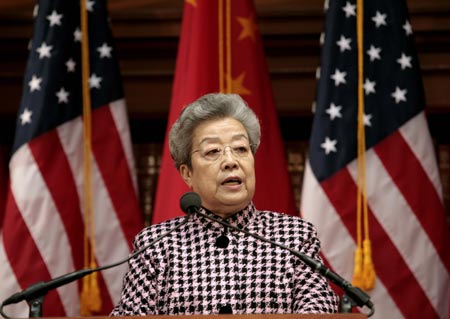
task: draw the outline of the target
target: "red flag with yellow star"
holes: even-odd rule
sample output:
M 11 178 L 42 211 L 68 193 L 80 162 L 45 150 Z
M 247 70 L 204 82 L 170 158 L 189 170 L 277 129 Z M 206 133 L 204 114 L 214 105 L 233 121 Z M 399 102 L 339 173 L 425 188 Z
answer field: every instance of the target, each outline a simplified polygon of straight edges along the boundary
M 270 210 L 297 215 L 294 199 L 286 164 L 285 153 L 280 131 L 261 40 L 257 25 L 254 5 L 251 0 L 185 0 L 182 26 L 167 133 L 179 115 L 183 107 L 205 94 L 214 92 L 235 93 L 245 99 L 261 121 L 262 135 L 261 145 L 257 152 L 255 161 L 256 171 L 256 190 L 254 200 L 256 207 L 263 210 Z M 170 155 L 166 134 L 152 223 L 157 223 L 182 214 L 179 205 L 179 199 L 188 189 L 175 167 Z

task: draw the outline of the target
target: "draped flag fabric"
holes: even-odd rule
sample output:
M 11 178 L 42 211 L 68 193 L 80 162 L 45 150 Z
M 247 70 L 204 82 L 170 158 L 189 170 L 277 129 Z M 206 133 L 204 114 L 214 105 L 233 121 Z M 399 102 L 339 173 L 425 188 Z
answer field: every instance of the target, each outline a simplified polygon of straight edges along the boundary
M 43 0 L 35 10 L 35 25 L 23 87 L 23 93 L 17 120 L 15 138 L 10 164 L 10 180 L 3 229 L 0 235 L 0 301 L 38 281 L 44 281 L 84 267 L 83 246 L 84 227 L 82 211 L 83 183 L 83 150 L 80 45 L 84 39 L 80 30 L 80 2 L 63 0 L 55 1 Z M 95 257 L 98 265 L 105 265 L 127 257 L 130 251 L 132 238 L 143 226 L 137 199 L 137 188 L 126 109 L 111 33 L 109 28 L 105 1 L 86 1 L 89 22 L 90 72 L 89 81 L 92 105 L 92 119 L 93 201 L 95 225 Z M 46 296 L 44 304 L 44 316 L 79 316 L 81 282 L 75 282 L 49 292 Z M 109 313 L 120 296 L 123 276 L 127 266 L 123 265 L 100 273 L 99 278 L 102 300 L 102 314 Z M 28 305 L 23 302 L 16 305 L 4 307 L 4 311 L 12 317 L 28 317 Z
M 376 275 L 375 287 L 369 292 L 376 308 L 374 318 L 448 318 L 450 283 L 450 234 L 444 211 L 439 173 L 424 111 L 425 101 L 418 60 L 413 43 L 413 35 L 405 1 L 375 0 L 364 2 L 364 92 L 365 108 L 363 117 L 366 136 L 366 173 L 369 225 L 373 259 Z M 320 236 L 324 255 L 333 269 L 351 281 L 352 276 L 356 236 L 357 75 L 356 1 L 336 0 L 328 3 L 316 104 L 307 166 L 304 179 L 301 208 L 302 216 L 316 225 Z
M 1 231 L 3 221 L 5 204 L 7 187 L 7 178 L 5 157 L 5 153 L 4 149 L 0 146 L 0 229 Z
M 257 27 L 255 10 L 251 0 L 185 0 L 184 11 L 168 125 L 168 131 L 179 115 L 183 107 L 206 93 L 219 92 L 240 94 L 254 111 L 261 121 L 262 135 L 261 145 L 256 155 L 256 191 L 254 201 L 257 207 L 297 215 L 285 159 L 285 154 L 274 104 L 260 35 Z M 179 204 L 179 199 L 188 189 L 175 167 L 170 155 L 166 135 L 152 221 L 157 223 L 182 214 Z

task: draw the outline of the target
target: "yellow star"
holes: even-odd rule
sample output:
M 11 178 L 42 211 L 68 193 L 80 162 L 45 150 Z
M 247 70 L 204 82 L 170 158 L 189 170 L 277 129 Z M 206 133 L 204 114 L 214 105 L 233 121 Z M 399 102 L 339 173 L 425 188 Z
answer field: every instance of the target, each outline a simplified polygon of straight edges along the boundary
M 237 78 L 233 78 L 232 81 L 232 93 L 235 93 L 241 95 L 250 95 L 251 93 L 251 91 L 247 88 L 246 88 L 243 83 L 246 75 L 244 70 Z
M 239 40 L 246 39 L 244 38 L 250 37 L 254 42 L 256 39 L 256 32 L 258 28 L 253 15 L 252 13 L 248 18 L 242 17 L 237 17 L 238 23 L 242 26 L 242 30 L 239 36 Z
M 195 7 L 197 6 L 197 0 L 186 0 L 184 1 L 190 4 Z

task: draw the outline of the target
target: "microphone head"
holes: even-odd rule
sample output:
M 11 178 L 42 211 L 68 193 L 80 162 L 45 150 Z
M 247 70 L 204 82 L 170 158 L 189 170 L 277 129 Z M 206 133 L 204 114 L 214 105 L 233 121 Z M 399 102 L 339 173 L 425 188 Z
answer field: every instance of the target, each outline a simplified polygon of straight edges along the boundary
M 183 194 L 180 200 L 180 206 L 183 211 L 187 214 L 189 214 L 191 209 L 198 210 L 201 206 L 201 201 L 200 197 L 197 193 L 193 192 L 188 192 L 184 194 Z

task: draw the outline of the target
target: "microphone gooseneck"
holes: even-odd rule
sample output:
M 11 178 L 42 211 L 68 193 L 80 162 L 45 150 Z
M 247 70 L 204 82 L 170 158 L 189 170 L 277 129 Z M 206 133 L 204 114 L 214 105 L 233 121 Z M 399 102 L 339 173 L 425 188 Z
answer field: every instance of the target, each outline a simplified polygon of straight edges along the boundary
M 42 294 L 46 294 L 50 290 L 54 289 L 90 274 L 98 269 L 95 268 L 93 269 L 88 268 L 79 270 L 63 275 L 53 279 L 46 282 L 41 281 L 29 286 L 29 287 L 22 291 L 14 294 L 9 297 L 2 302 L 2 306 L 4 306 L 20 302 L 24 300 L 33 299 L 38 297 Z
M 319 273 L 342 289 L 346 294 L 350 298 L 355 302 L 358 307 L 367 306 L 370 310 L 368 317 L 374 314 L 374 306 L 368 295 L 363 291 L 357 287 L 352 286 L 350 283 L 318 261 L 302 253 L 292 249 L 286 246 L 270 240 L 258 235 L 247 231 L 247 230 L 239 228 L 229 223 L 218 217 L 214 217 L 203 213 L 199 210 L 201 205 L 201 200 L 198 194 L 192 192 L 188 192 L 183 195 L 180 201 L 181 207 L 185 213 L 190 214 L 195 213 L 203 217 L 212 221 L 217 222 L 224 226 L 245 234 L 264 242 L 288 251 L 298 258 L 305 264 L 311 268 L 314 272 Z
M 149 243 L 133 253 L 128 257 L 111 264 L 99 267 L 82 269 L 63 275 L 45 282 L 41 281 L 31 285 L 27 288 L 20 292 L 15 293 L 3 301 L 0 307 L 0 314 L 5 318 L 9 319 L 10 317 L 6 315 L 3 311 L 4 306 L 20 302 L 24 300 L 30 303 L 33 301 L 40 299 L 44 296 L 51 290 L 82 278 L 92 273 L 112 268 L 120 265 L 130 260 L 152 246 L 171 233 L 178 229 L 189 221 L 191 215 L 187 215 L 178 225 L 159 236 Z M 38 315 L 33 315 L 30 310 L 30 317 L 38 317 L 42 316 L 42 312 L 40 308 L 37 312 Z M 39 309 L 42 305 L 42 300 L 40 300 Z

